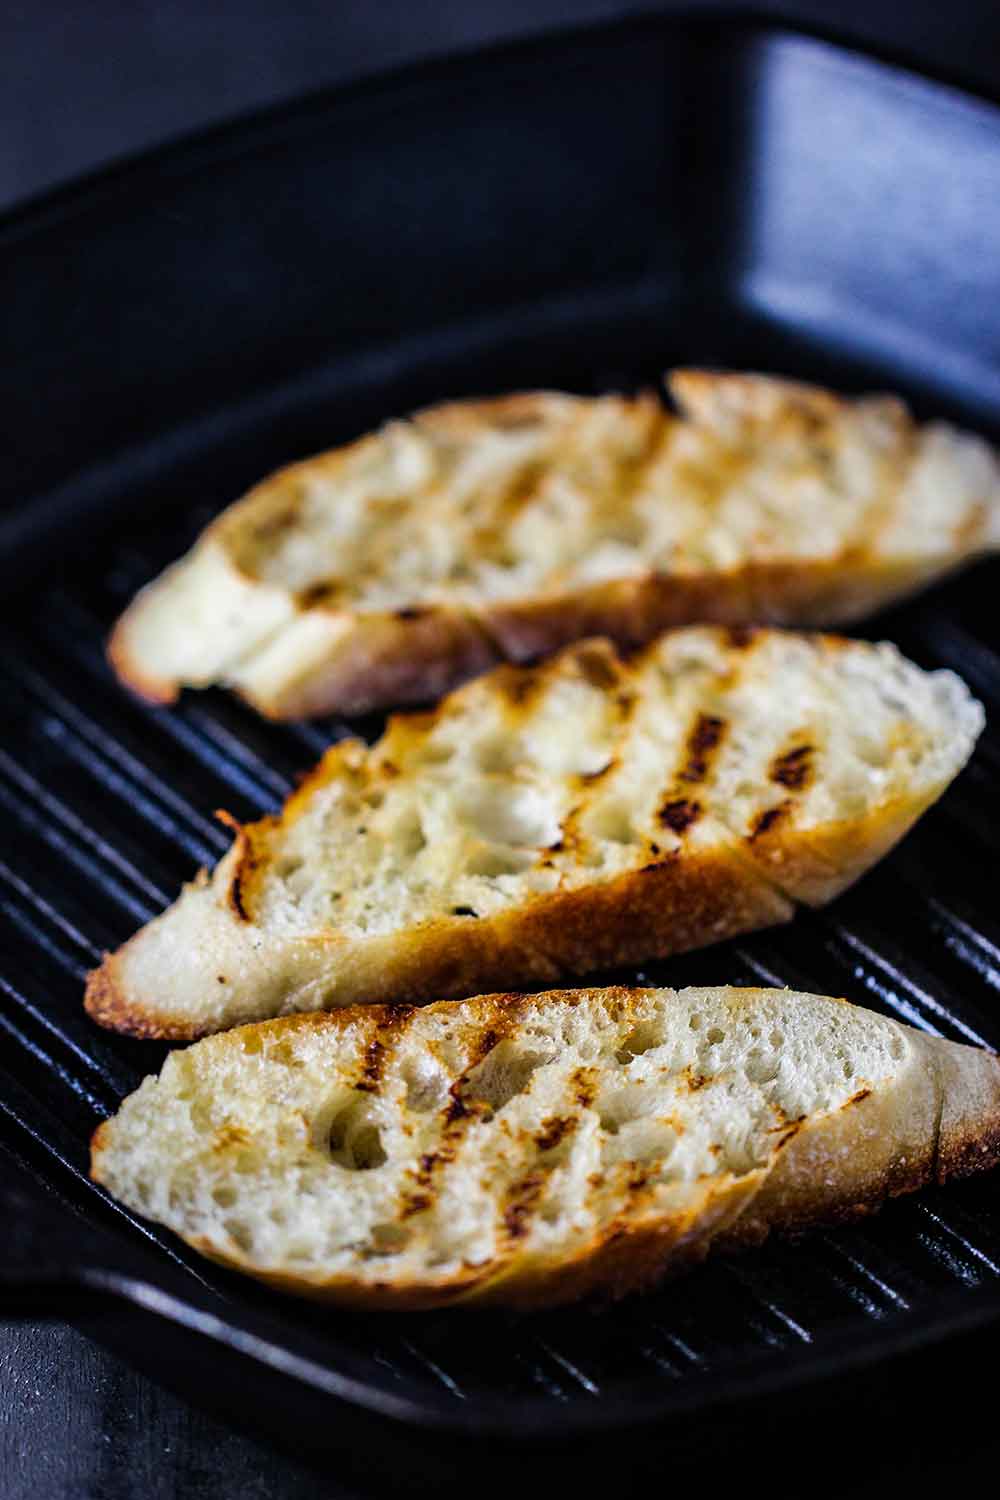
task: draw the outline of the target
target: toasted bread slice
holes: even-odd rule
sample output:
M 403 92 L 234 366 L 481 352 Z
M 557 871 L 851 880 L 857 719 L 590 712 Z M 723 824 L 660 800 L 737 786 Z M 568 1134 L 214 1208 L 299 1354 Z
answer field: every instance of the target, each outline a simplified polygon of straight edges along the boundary
M 853 621 L 1000 543 L 1000 467 L 986 443 L 941 424 L 918 428 L 900 401 L 884 397 L 849 401 L 812 388 L 766 377 L 685 371 L 669 381 L 682 415 L 670 415 L 655 397 L 582 399 L 547 392 L 441 407 L 273 475 L 211 525 L 191 553 L 140 594 L 113 631 L 109 655 L 122 680 L 153 701 L 172 701 L 181 686 L 229 685 L 267 716 L 283 718 L 428 700 L 500 660 L 523 661 L 589 635 L 606 635 L 625 648 L 644 643 L 666 628 L 696 622 L 832 625 Z
M 408 1002 L 474 994 L 500 984 L 536 987 L 603 967 L 692 948 L 791 917 L 795 902 L 828 902 L 894 844 L 964 765 L 982 725 L 982 711 L 953 673 L 923 673 L 890 647 L 825 637 L 693 627 L 663 636 L 626 664 L 607 642 L 580 643 L 536 669 L 505 666 L 457 691 L 430 714 L 398 716 L 371 750 L 354 740 L 336 744 L 278 815 L 243 828 L 211 877 L 202 873 L 177 902 L 90 975 L 86 1006 L 106 1026 L 146 1036 L 190 1038 L 244 1021 L 368 1000 Z
M 243 1027 L 176 1053 L 94 1134 L 91 1175 L 134 1211 L 165 1224 L 204 1254 L 289 1291 L 378 1307 L 422 1307 L 475 1300 L 527 1305 L 564 1301 L 595 1291 L 622 1293 L 703 1258 L 712 1244 L 756 1243 L 773 1228 L 797 1228 L 870 1212 L 886 1198 L 1000 1161 L 1000 1062 L 990 1053 L 933 1038 L 840 1000 L 774 989 L 633 990 L 615 988 L 485 997 L 422 1009 L 359 1007 Z

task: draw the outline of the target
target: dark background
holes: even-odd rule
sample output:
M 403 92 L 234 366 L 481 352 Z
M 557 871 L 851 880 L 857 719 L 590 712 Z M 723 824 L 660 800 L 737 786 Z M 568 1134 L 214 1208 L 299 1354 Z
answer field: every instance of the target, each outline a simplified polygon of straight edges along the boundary
M 656 0 L 5 0 L 0 7 L 0 207 L 126 154 L 234 115 L 369 72 L 501 38 L 528 35 L 568 23 L 594 21 L 646 11 L 754 11 L 833 31 L 860 43 L 895 49 L 977 87 L 1000 86 L 1000 6 L 993 0 L 761 0 L 751 7 L 721 0 L 656 5 Z
M 0 10 L 0 208 L 127 154 L 213 122 L 382 68 L 495 39 L 530 34 L 572 21 L 593 21 L 651 9 L 738 10 L 712 1 L 673 7 L 594 0 L 283 0 L 206 3 L 182 0 L 9 0 Z M 27 1322 L 0 1324 L 0 1500 L 140 1497 L 266 1497 L 345 1496 L 360 1493 L 353 1481 L 318 1472 L 246 1435 L 233 1432 L 145 1380 L 71 1328 Z M 859 0 L 838 4 L 809 0 L 799 4 L 760 3 L 754 8 L 890 51 L 989 92 L 1000 93 L 1000 6 L 993 0 L 944 4 L 939 0 Z M 887 1433 L 884 1452 L 858 1456 L 831 1414 L 831 1448 L 808 1481 L 815 1494 L 827 1494 L 827 1477 L 861 1496 L 882 1491 L 887 1480 L 918 1495 L 932 1485 L 994 1483 L 1000 1450 L 980 1433 Z M 628 1453 L 615 1455 L 618 1482 L 628 1483 Z

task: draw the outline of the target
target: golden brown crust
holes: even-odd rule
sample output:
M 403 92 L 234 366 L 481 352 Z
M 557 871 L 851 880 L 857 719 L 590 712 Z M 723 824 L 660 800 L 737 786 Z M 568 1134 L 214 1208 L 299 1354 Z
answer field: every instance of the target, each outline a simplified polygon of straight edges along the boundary
M 135 651 L 132 642 L 134 619 L 133 610 L 139 607 L 136 601 L 118 620 L 113 628 L 106 647 L 107 660 L 119 681 L 146 702 L 155 706 L 164 706 L 177 702 L 182 685 L 178 679 L 154 674 L 149 671 L 141 655 Z
M 965 1131 L 949 1139 L 939 1151 L 934 1179 L 940 1185 L 953 1178 L 959 1178 L 1000 1165 L 1000 1108 L 986 1126 L 973 1128 L 969 1126 Z
M 503 658 L 484 622 L 475 613 L 451 606 L 428 606 L 387 613 L 370 613 L 363 616 L 339 616 L 350 624 L 326 663 L 264 695 L 250 684 L 236 684 L 236 691 L 266 717 L 279 720 L 317 716 L 334 711 L 350 716 L 361 715 L 391 704 L 418 704 L 436 700 L 463 682 L 497 665 Z
M 316 605 L 312 609 L 348 624 L 323 664 L 270 689 L 235 680 L 233 689 L 264 717 L 279 721 L 338 713 L 358 716 L 390 706 L 432 702 L 467 680 L 503 662 L 520 663 L 537 660 L 577 640 L 602 635 L 626 652 L 644 646 L 664 631 L 694 622 L 739 626 L 850 624 L 903 595 L 919 581 L 910 565 L 891 568 L 846 555 L 820 563 L 754 565 L 721 573 L 663 575 L 652 573 L 559 594 L 464 610 L 456 606 L 433 605 L 402 611 L 351 616 Z M 177 700 L 181 682 L 150 675 L 131 646 L 128 615 L 117 623 L 108 645 L 108 657 L 118 678 L 149 703 L 168 704 Z
M 154 999 L 147 1001 L 130 995 L 121 981 L 119 972 L 128 943 L 115 953 L 105 953 L 101 966 L 87 973 L 84 1003 L 87 1012 L 101 1027 L 140 1039 L 151 1040 L 193 1040 L 196 1034 L 192 1029 L 178 1028 L 176 1021 L 156 1011 Z
M 821 624 L 835 619 L 845 624 L 865 616 L 911 586 L 913 571 L 903 568 L 895 581 L 885 566 L 870 567 L 848 555 L 819 563 L 754 565 L 729 571 L 666 575 L 653 573 L 556 596 L 496 605 L 480 612 L 483 623 L 505 658 L 516 663 L 540 657 L 573 641 L 603 635 L 625 651 L 644 646 L 664 631 L 696 621 L 703 624 L 772 626 Z
M 461 1275 L 433 1284 L 415 1279 L 364 1283 L 352 1277 L 313 1279 L 260 1269 L 240 1255 L 226 1255 L 202 1236 L 187 1239 L 192 1248 L 224 1267 L 253 1277 L 280 1292 L 368 1311 L 427 1311 L 456 1306 L 502 1306 L 525 1311 L 568 1304 L 588 1298 L 619 1298 L 648 1288 L 705 1260 L 719 1226 L 738 1214 L 753 1193 L 762 1174 L 748 1174 L 742 1179 L 728 1179 L 707 1189 L 698 1207 L 685 1215 L 611 1224 L 577 1249 L 572 1258 L 554 1263 L 534 1262 L 515 1253 L 484 1268 L 468 1267 Z
M 739 422 L 740 426 L 757 423 L 770 424 L 778 417 L 797 424 L 804 420 L 827 424 L 850 404 L 843 396 L 812 384 L 770 375 L 762 378 L 758 373 L 738 373 L 702 368 L 680 368 L 665 375 L 667 389 L 679 409 L 701 425 L 715 427 L 728 420 Z M 895 405 L 905 412 L 898 400 Z
M 370 964 L 364 990 L 371 1003 L 420 1004 L 432 999 L 469 996 L 502 977 L 513 986 L 538 987 L 587 972 L 687 950 L 790 919 L 793 904 L 772 886 L 749 877 L 744 861 L 724 853 L 652 861 L 646 868 L 584 889 L 541 894 L 514 911 L 472 921 L 459 917 L 438 919 L 421 927 L 419 946 L 403 973 L 400 962 Z M 218 1028 L 186 1022 L 164 1014 L 155 997 L 136 994 L 120 972 L 132 945 L 143 937 L 142 931 L 88 975 L 84 1007 L 98 1024 L 132 1036 L 180 1041 L 193 1040 Z M 329 945 L 314 939 L 317 965 L 323 965 Z

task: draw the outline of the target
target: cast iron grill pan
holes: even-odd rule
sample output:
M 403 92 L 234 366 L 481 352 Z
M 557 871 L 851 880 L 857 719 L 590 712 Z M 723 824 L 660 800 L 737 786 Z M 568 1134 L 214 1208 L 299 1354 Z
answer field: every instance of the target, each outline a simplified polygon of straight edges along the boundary
M 75 1286 L 122 1296 L 147 1354 L 178 1345 L 209 1371 L 231 1358 L 253 1366 L 261 1402 L 279 1376 L 374 1412 L 446 1430 L 554 1435 L 688 1413 L 858 1368 L 1000 1318 L 1000 1173 L 888 1205 L 877 1218 L 713 1263 L 639 1300 L 527 1317 L 450 1313 L 380 1319 L 286 1302 L 218 1270 L 114 1207 L 85 1179 L 89 1133 L 166 1053 L 98 1030 L 80 1007 L 84 974 L 228 846 L 214 808 L 248 819 L 274 808 L 333 738 L 379 732 L 377 721 L 270 725 L 223 693 L 188 695 L 172 710 L 147 708 L 117 687 L 102 656 L 107 629 L 137 588 L 182 550 L 217 508 L 270 467 L 430 399 L 547 382 L 587 392 L 636 388 L 681 359 L 786 370 L 848 389 L 891 388 L 988 432 L 997 389 L 1000 318 L 981 215 L 1000 225 L 1000 111 L 816 40 L 745 27 L 630 23 L 402 75 L 199 139 L 26 210 L 0 230 L 10 301 L 4 399 L 14 462 L 2 534 L 7 588 L 0 665 L 5 728 L 0 747 L 0 1138 L 38 1185 L 50 1187 L 79 1217 L 53 1220 L 21 1206 L 0 1284 L 44 1301 Z M 953 666 L 985 702 L 990 722 L 968 770 L 902 846 L 833 907 L 740 942 L 607 977 L 623 982 L 772 984 L 843 995 L 953 1039 L 1000 1048 L 1000 927 L 991 872 L 1000 735 L 1000 665 L 994 625 L 997 566 L 988 564 L 865 627 L 930 667 Z M 593 129 L 595 88 L 624 103 Z M 396 231 L 390 287 L 383 240 Z M 474 166 L 485 181 L 456 198 Z

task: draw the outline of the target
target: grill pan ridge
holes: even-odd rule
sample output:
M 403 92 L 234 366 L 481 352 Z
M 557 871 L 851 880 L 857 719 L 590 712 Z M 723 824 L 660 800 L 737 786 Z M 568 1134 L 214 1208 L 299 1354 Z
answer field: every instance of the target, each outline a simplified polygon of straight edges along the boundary
M 222 252 L 242 242 L 239 193 L 258 168 L 273 185 L 276 159 L 311 202 L 359 126 L 357 90 L 234 134 L 229 152 L 190 143 L 62 204 L 0 226 L 0 261 L 11 269 L 16 301 L 39 321 L 14 320 L 3 379 L 18 387 L 25 502 L 6 511 L 8 588 L 0 652 L 5 729 L 0 747 L 0 1140 L 31 1174 L 142 1263 L 142 1278 L 251 1359 L 250 1332 L 262 1326 L 305 1384 L 322 1368 L 345 1375 L 338 1395 L 364 1408 L 457 1431 L 566 1432 L 698 1410 L 726 1398 L 788 1386 L 1000 1318 L 1000 1173 L 889 1205 L 873 1220 L 713 1262 L 682 1281 L 621 1305 L 523 1317 L 445 1314 L 379 1320 L 284 1302 L 218 1271 L 111 1206 L 85 1179 L 88 1135 L 166 1051 L 98 1031 L 81 1009 L 84 972 L 166 904 L 199 864 L 215 862 L 229 841 L 211 814 L 220 805 L 244 819 L 274 808 L 331 739 L 379 724 L 268 724 L 224 694 L 187 695 L 173 710 L 150 709 L 121 692 L 103 660 L 103 638 L 132 593 L 187 545 L 211 513 L 267 468 L 429 399 L 547 381 L 583 391 L 635 388 L 678 359 L 784 369 L 852 390 L 884 386 L 987 431 L 1000 376 L 1000 323 L 982 317 L 975 344 L 939 344 L 961 295 L 976 297 L 981 246 L 903 333 L 905 287 L 858 282 L 843 245 L 823 249 L 823 295 L 791 276 L 779 238 L 811 207 L 811 178 L 834 169 L 812 135 L 794 151 L 804 92 L 842 128 L 856 102 L 972 136 L 972 197 L 1000 181 L 1000 110 L 817 41 L 745 25 L 641 22 L 543 42 L 379 85 L 359 113 L 391 159 L 387 192 L 409 202 L 394 144 L 415 117 L 432 167 L 442 147 L 430 138 L 452 107 L 506 208 L 530 206 L 568 149 L 550 140 L 562 108 L 579 117 L 589 80 L 635 87 L 627 118 L 600 157 L 605 171 L 639 120 L 652 134 L 648 180 L 626 171 L 625 197 L 568 210 L 574 234 L 625 205 L 627 243 L 608 266 L 578 255 L 567 281 L 520 271 L 508 305 L 494 284 L 464 320 L 441 299 L 389 349 L 380 327 L 352 361 L 327 328 L 322 362 L 315 331 L 287 323 L 298 370 L 281 368 L 266 319 L 250 327 L 249 373 L 213 364 L 213 327 L 196 337 L 194 305 L 210 306 Z M 739 942 L 612 977 L 628 982 L 780 984 L 846 996 L 953 1039 L 1000 1048 L 1000 925 L 989 879 L 1000 755 L 1000 655 L 994 629 L 996 566 L 987 564 L 864 627 L 863 635 L 890 638 L 922 665 L 958 669 L 987 706 L 988 724 L 968 771 L 895 853 L 831 908 Z M 104 378 L 102 432 L 85 431 L 66 408 L 69 374 L 54 383 L 51 409 L 31 416 L 19 386 L 64 362 L 76 381 L 99 361 L 86 308 L 75 330 L 43 307 L 57 270 L 60 217 L 80 245 L 74 296 L 91 281 L 111 316 L 115 257 L 97 274 L 110 237 L 176 259 L 158 311 L 128 300 L 158 295 L 156 275 L 128 281 L 103 354 L 116 362 L 117 383 Z M 177 339 L 191 339 L 192 391 L 170 398 L 159 417 L 154 324 L 176 362 L 169 316 L 196 247 L 162 237 L 185 192 L 205 212 L 204 178 L 221 198 L 236 172 L 235 205 L 208 226 L 208 260 Z M 514 186 L 488 101 L 528 89 L 544 69 L 554 97 L 523 126 L 553 148 L 529 183 Z M 500 222 L 462 229 L 463 255 L 511 256 Z M 262 250 L 253 273 L 275 321 L 286 274 L 269 270 Z M 951 203 L 924 234 L 966 234 L 969 215 Z M 687 225 L 680 235 L 663 200 L 686 181 Z M 882 166 L 862 158 L 849 181 L 867 183 L 876 202 Z M 904 201 L 894 277 L 902 276 L 911 244 Z M 147 404 L 116 392 L 142 378 L 152 365 Z M 367 204 L 365 233 L 396 208 Z M 761 152 L 779 126 L 786 133 L 771 165 Z M 890 306 L 881 322 L 865 303 L 866 295 Z M 928 250 L 940 276 L 949 246 Z M 336 321 L 326 286 L 321 319 Z M 426 267 L 401 271 L 415 286 Z

